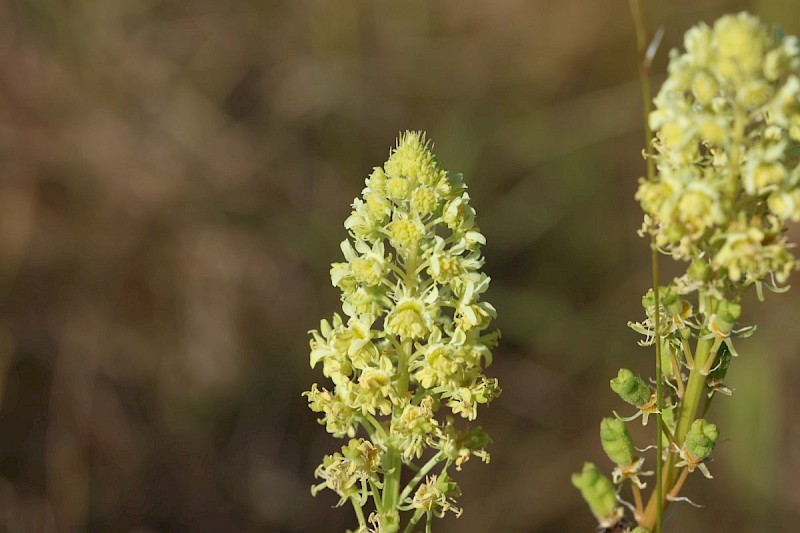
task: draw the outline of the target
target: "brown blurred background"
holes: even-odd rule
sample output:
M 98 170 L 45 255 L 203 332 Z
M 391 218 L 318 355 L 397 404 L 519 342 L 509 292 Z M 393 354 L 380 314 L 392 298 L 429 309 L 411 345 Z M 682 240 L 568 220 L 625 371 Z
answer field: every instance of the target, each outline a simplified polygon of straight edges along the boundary
M 464 516 L 437 524 L 440 532 L 589 532 L 595 523 L 568 479 L 588 459 L 610 468 L 596 437 L 599 419 L 622 407 L 608 389 L 608 378 L 623 364 L 648 374 L 652 358 L 624 324 L 641 316 L 639 300 L 649 280 L 648 245 L 635 235 L 641 216 L 632 196 L 643 166 L 641 116 L 632 28 L 625 0 L 473 0 L 384 2 L 332 1 L 5 0 L 0 6 L 0 531 L 340 532 L 353 525 L 350 508 L 336 509 L 332 492 L 310 497 L 313 469 L 338 444 L 317 424 L 300 393 L 323 376 L 308 367 L 307 331 L 338 308 L 338 291 L 329 285 L 328 263 L 339 260 L 344 218 L 371 168 L 383 162 L 400 129 L 426 129 L 447 169 L 465 173 L 488 244 L 484 250 L 503 337 L 491 370 L 506 391 L 479 419 L 494 438 L 492 464 L 469 463 L 462 474 Z M 761 325 L 729 372 L 736 396 L 716 400 L 709 416 L 720 424 L 725 438 L 711 467 L 715 480 L 692 479 L 687 494 L 707 506 L 703 511 L 680 505 L 668 514 L 669 531 L 797 531 L 800 512 L 799 328 L 800 291 L 749 304 L 746 318 Z M 676 0 L 646 2 L 650 27 L 666 26 L 666 40 L 654 71 L 664 72 L 666 49 L 676 45 L 690 24 L 744 8 L 799 34 L 798 0 Z

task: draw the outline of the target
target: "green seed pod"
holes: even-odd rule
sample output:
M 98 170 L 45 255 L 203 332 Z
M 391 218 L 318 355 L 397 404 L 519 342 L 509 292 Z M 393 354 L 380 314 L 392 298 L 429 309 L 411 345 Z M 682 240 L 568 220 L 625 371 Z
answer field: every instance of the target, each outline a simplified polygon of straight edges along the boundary
M 600 436 L 603 449 L 611 460 L 616 464 L 620 466 L 627 466 L 633 463 L 635 459 L 633 443 L 629 433 L 626 428 L 625 424 L 622 420 L 608 417 L 602 420 L 600 426 Z
M 704 419 L 697 419 L 692 424 L 686 436 L 684 443 L 685 450 L 694 458 L 700 460 L 706 460 L 711 454 L 719 437 L 719 432 L 716 425 L 708 422 Z
M 574 486 L 580 490 L 583 497 L 588 504 L 592 512 L 600 522 L 607 521 L 616 514 L 617 506 L 616 492 L 612 483 L 593 463 L 585 463 L 582 472 L 578 474 L 573 474 L 571 479 Z
M 619 370 L 618 376 L 610 381 L 610 386 L 612 390 L 620 396 L 622 400 L 637 407 L 645 404 L 650 400 L 651 394 L 650 387 L 638 376 L 634 375 L 632 371 L 628 369 L 623 368 Z

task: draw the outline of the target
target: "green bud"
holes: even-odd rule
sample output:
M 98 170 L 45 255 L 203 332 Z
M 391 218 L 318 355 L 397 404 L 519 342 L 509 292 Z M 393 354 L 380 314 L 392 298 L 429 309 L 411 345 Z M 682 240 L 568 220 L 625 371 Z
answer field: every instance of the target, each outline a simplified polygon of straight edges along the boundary
M 611 460 L 616 464 L 620 466 L 627 466 L 633 463 L 635 459 L 633 443 L 629 433 L 626 428 L 625 424 L 622 420 L 608 417 L 602 420 L 600 426 L 600 436 L 603 449 Z
M 710 277 L 711 271 L 709 266 L 706 261 L 702 259 L 698 259 L 693 261 L 687 270 L 687 274 L 693 279 L 699 281 L 707 281 Z
M 573 474 L 571 479 L 574 486 L 580 490 L 584 499 L 588 504 L 592 512 L 599 521 L 603 521 L 608 519 L 616 514 L 617 505 L 616 492 L 612 483 L 607 477 L 603 475 L 593 463 L 585 463 L 582 472 L 578 474 Z
M 694 458 L 700 460 L 704 460 L 710 456 L 719 437 L 719 432 L 716 425 L 708 422 L 704 419 L 697 419 L 692 424 L 686 436 L 684 443 L 684 447 L 689 454 Z
M 632 533 L 650 533 L 650 530 L 644 527 L 640 526 L 637 527 L 630 532 Z
M 634 375 L 631 370 L 623 368 L 619 370 L 618 376 L 610 381 L 610 386 L 612 390 L 620 396 L 622 400 L 637 407 L 645 404 L 650 400 L 651 394 L 650 387 L 638 376 Z

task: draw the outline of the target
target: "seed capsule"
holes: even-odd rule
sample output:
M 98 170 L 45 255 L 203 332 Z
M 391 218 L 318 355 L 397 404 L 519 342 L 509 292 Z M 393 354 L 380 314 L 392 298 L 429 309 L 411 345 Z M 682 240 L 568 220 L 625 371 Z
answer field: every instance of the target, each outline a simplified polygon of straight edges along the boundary
M 620 396 L 622 400 L 634 406 L 640 406 L 645 404 L 650 400 L 651 394 L 650 388 L 640 377 L 635 375 L 631 370 L 624 368 L 619 370 L 618 376 L 610 381 L 611 389 Z
M 693 422 L 686 436 L 684 443 L 685 450 L 696 460 L 706 460 L 711 454 L 719 437 L 719 432 L 717 426 L 703 419 L 698 419 Z
M 600 436 L 603 449 L 611 460 L 616 464 L 620 466 L 627 466 L 633 463 L 635 459 L 633 442 L 627 429 L 624 422 L 620 419 L 608 417 L 602 420 L 600 426 Z
M 611 481 L 605 476 L 600 471 L 593 463 L 585 463 L 582 472 L 578 474 L 573 474 L 572 479 L 573 485 L 580 490 L 583 497 L 588 504 L 592 512 L 601 524 L 607 523 L 616 516 L 618 508 L 615 489 Z

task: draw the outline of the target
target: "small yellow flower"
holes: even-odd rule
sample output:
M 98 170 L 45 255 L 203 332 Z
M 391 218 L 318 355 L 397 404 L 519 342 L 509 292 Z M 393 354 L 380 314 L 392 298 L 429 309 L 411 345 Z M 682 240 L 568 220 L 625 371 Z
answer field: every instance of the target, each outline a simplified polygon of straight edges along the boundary
M 381 279 L 382 273 L 380 265 L 373 258 L 359 258 L 353 260 L 350 265 L 356 279 L 371 286 L 379 284 Z
M 401 249 L 407 250 L 411 250 L 415 248 L 423 234 L 423 231 L 420 224 L 412 220 L 404 219 L 400 219 L 391 223 L 389 227 L 390 231 L 391 241 Z
M 408 298 L 400 301 L 387 317 L 386 329 L 387 333 L 394 334 L 404 339 L 412 339 L 424 337 L 429 331 L 429 325 L 430 321 L 426 315 L 426 309 L 424 303 L 419 300 L 411 298 Z
M 695 75 L 692 84 L 692 91 L 698 103 L 705 105 L 709 104 L 719 91 L 719 85 L 713 76 L 704 71 L 702 71 Z
M 414 192 L 412 196 L 411 207 L 422 217 L 432 214 L 435 210 L 437 205 L 437 198 L 435 190 L 429 187 L 419 187 Z
M 395 200 L 402 200 L 407 198 L 409 186 L 408 180 L 403 177 L 397 176 L 389 179 L 386 186 L 386 190 L 389 197 Z
M 323 374 L 334 383 L 332 392 L 314 385 L 306 394 L 311 409 L 321 414 L 320 421 L 333 436 L 353 439 L 340 452 L 325 457 L 315 474 L 322 482 L 312 488 L 313 494 L 327 487 L 340 495 L 340 505 L 350 499 L 359 509 L 371 495 L 370 486 L 385 487 L 392 480 L 398 485 L 406 467 L 431 449 L 440 462 L 455 461 L 457 470 L 472 454 L 488 461 L 488 437 L 476 427 L 466 427 L 455 434 L 451 418 L 444 429 L 435 415 L 444 405 L 471 421 L 475 419 L 479 405 L 485 405 L 500 393 L 498 382 L 483 375 L 499 334 L 487 331 L 495 309 L 481 298 L 490 281 L 480 270 L 483 264 L 480 248 L 487 241 L 475 225 L 475 215 L 462 176 L 443 171 L 422 132 L 404 132 L 383 166 L 374 168 L 345 223 L 349 238 L 340 245 L 345 260 L 331 265 L 331 282 L 341 290 L 342 309 L 348 323 L 338 314 L 312 332 L 310 363 L 322 363 Z M 394 504 L 382 509 L 382 501 L 360 530 L 398 531 L 404 518 L 401 512 L 423 509 L 439 517 L 447 510 L 458 511 L 451 500 L 458 488 L 444 475 L 431 477 L 412 494 L 413 485 L 403 490 Z M 354 439 L 357 430 L 365 430 L 370 439 Z

